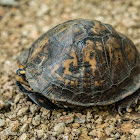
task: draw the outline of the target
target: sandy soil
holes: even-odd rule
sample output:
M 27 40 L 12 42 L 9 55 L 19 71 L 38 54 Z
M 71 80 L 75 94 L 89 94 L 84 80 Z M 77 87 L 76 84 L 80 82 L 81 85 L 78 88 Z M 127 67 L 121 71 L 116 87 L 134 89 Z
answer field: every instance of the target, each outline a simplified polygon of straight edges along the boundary
M 118 139 L 125 140 L 140 140 L 140 106 L 139 104 L 129 110 L 131 112 L 125 112 L 122 117 L 117 114 L 116 110 L 112 110 L 108 107 L 101 108 L 99 107 L 95 107 L 90 109 L 86 109 L 81 112 L 75 111 L 66 111 L 62 110 L 50 112 L 50 111 L 36 105 L 24 95 L 17 90 L 15 83 L 15 75 L 17 68 L 17 57 L 23 49 L 27 48 L 43 33 L 52 27 L 69 19 L 82 18 L 86 18 L 99 20 L 105 23 L 111 24 L 116 30 L 125 34 L 132 39 L 137 48 L 140 49 L 140 0 L 106 0 L 102 1 L 94 0 L 18 0 L 20 1 L 8 0 L 12 3 L 5 4 L 0 0 L 0 136 L 1 140 L 7 139 L 11 140 L 15 139 L 24 140 L 32 139 L 30 140 L 60 140 L 58 139 L 67 140 L 75 139 L 82 140 L 114 140 Z

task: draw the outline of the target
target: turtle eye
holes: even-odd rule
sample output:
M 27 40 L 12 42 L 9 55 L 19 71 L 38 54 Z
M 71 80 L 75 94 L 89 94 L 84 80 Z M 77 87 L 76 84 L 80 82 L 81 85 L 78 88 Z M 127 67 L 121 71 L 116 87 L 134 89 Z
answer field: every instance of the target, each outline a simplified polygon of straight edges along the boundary
M 25 74 L 25 70 L 23 69 L 18 69 L 17 72 L 18 75 Z

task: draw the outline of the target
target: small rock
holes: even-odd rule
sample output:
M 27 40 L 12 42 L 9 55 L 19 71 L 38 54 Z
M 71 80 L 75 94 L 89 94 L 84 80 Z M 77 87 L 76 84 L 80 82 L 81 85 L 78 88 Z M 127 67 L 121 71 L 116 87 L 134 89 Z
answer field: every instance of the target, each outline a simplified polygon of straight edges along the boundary
M 36 126 L 40 124 L 41 120 L 41 119 L 40 115 L 36 115 L 32 120 L 32 124 Z
M 44 131 L 42 130 L 37 130 L 37 136 L 40 138 L 42 138 L 44 133 Z
M 18 6 L 19 4 L 17 1 L 13 0 L 0 0 L 0 5 L 9 6 Z
M 0 108 L 1 110 L 4 106 L 5 105 L 3 101 L 1 99 L 0 102 Z
M 28 124 L 25 124 L 21 127 L 20 132 L 23 132 L 27 131 L 28 127 Z
M 49 7 L 45 4 L 42 4 L 39 11 L 37 12 L 37 16 L 43 16 L 45 14 L 49 11 Z
M 52 134 L 51 132 L 52 136 L 55 136 L 53 137 L 57 136 L 57 132 L 52 132 Z
M 24 107 L 22 108 L 18 111 L 17 116 L 21 116 L 27 112 L 28 111 L 28 107 Z
M 9 128 L 6 128 L 8 129 L 4 129 L 3 131 L 0 131 L 0 136 L 1 140 L 7 140 L 9 135 Z
M 4 119 L 0 119 L 0 127 L 4 126 L 5 122 L 5 120 Z
M 37 108 L 36 104 L 32 104 L 29 109 L 31 112 L 32 113 L 34 114 L 37 109 Z
M 105 132 L 107 136 L 110 136 L 112 131 L 115 129 L 113 124 L 110 124 L 109 126 L 105 128 Z
M 72 132 L 71 132 L 74 137 L 76 137 L 80 135 L 81 131 L 78 129 L 72 129 Z
M 95 122 L 99 124 L 101 124 L 103 120 L 102 121 L 102 116 L 99 116 L 99 117 Z
M 140 135 L 140 129 L 136 129 L 135 128 L 134 133 L 135 136 Z
M 136 136 L 136 140 L 140 140 L 140 134 Z
M 71 132 L 71 128 L 69 127 L 65 127 L 64 133 L 67 134 L 69 134 Z
M 133 127 L 134 126 L 130 123 L 126 124 L 122 124 L 122 131 L 126 133 L 130 131 Z
M 81 135 L 79 136 L 79 140 L 90 140 L 92 139 L 88 136 L 88 132 L 87 128 L 81 127 L 78 129 L 81 130 Z
M 43 124 L 40 125 L 40 126 L 43 131 L 49 130 L 48 129 L 47 125 Z
M 37 138 L 33 137 L 29 140 L 37 140 L 35 139 Z
M 74 123 L 73 122 L 72 127 L 76 129 L 77 128 L 81 125 L 78 123 Z
M 24 133 L 20 136 L 19 140 L 28 140 L 27 134 L 25 133 Z
M 115 139 L 119 139 L 120 138 L 120 134 L 118 133 L 117 132 L 114 136 Z
M 97 131 L 95 129 L 91 131 L 89 133 L 90 136 L 97 136 Z
M 54 131 L 58 133 L 56 134 L 60 134 L 64 132 L 65 127 L 65 123 L 59 123 L 54 126 Z
M 10 124 L 10 128 L 12 132 L 16 132 L 19 128 L 19 124 L 20 126 L 19 121 L 14 121 Z
M 51 113 L 50 110 L 44 109 L 46 108 L 41 108 L 40 112 L 41 111 L 42 112 L 42 116 L 46 117 L 46 115 L 48 119 L 49 118 Z
M 85 121 L 86 115 L 81 115 L 81 113 L 76 113 L 75 116 L 75 122 L 78 123 L 85 123 Z
M 21 98 L 21 94 L 17 94 L 14 100 L 15 105 L 17 102 L 19 102 L 20 98 Z
M 67 123 L 72 123 L 74 120 L 74 115 L 68 115 L 64 116 L 61 116 L 58 121 L 59 122 L 63 122 L 69 124 Z
M 130 136 L 131 140 L 136 140 L 136 138 L 133 134 Z

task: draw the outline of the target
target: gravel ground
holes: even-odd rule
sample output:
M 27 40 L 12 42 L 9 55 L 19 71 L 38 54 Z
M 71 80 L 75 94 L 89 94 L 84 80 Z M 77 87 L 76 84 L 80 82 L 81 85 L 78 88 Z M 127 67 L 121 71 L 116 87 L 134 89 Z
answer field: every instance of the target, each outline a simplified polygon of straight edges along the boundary
M 140 49 L 140 0 L 106 0 L 102 1 L 94 0 L 29 0 L 0 0 L 0 136 L 1 140 L 29 140 L 27 139 L 36 140 L 60 140 L 58 139 L 67 140 L 75 139 L 82 140 L 114 140 L 118 139 L 123 140 L 140 140 L 140 104 L 138 104 L 127 112 L 124 112 L 123 117 L 119 116 L 113 106 L 105 107 L 95 107 L 79 112 L 75 110 L 71 111 L 60 110 L 51 112 L 50 111 L 40 107 L 35 104 L 24 95 L 17 90 L 15 83 L 15 75 L 17 68 L 17 57 L 23 49 L 27 48 L 43 33 L 52 27 L 69 19 L 84 18 L 95 19 L 113 25 L 116 30 L 125 34 L 133 40 L 138 49 Z

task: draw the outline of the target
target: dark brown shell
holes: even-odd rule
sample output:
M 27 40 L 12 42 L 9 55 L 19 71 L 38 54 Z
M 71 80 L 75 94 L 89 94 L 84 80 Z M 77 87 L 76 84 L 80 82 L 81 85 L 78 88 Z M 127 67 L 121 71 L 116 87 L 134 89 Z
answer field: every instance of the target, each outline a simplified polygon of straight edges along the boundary
M 117 32 L 113 29 L 111 25 L 102 23 L 96 20 L 76 19 L 61 24 L 55 27 L 47 32 L 42 36 L 26 51 L 21 54 L 19 58 L 19 63 L 25 67 L 26 73 L 26 77 L 32 89 L 48 98 L 48 99 L 60 102 L 64 104 L 83 106 L 102 105 L 110 104 L 118 101 L 134 93 L 138 89 L 140 88 L 140 66 L 139 55 L 132 41 L 122 34 Z

